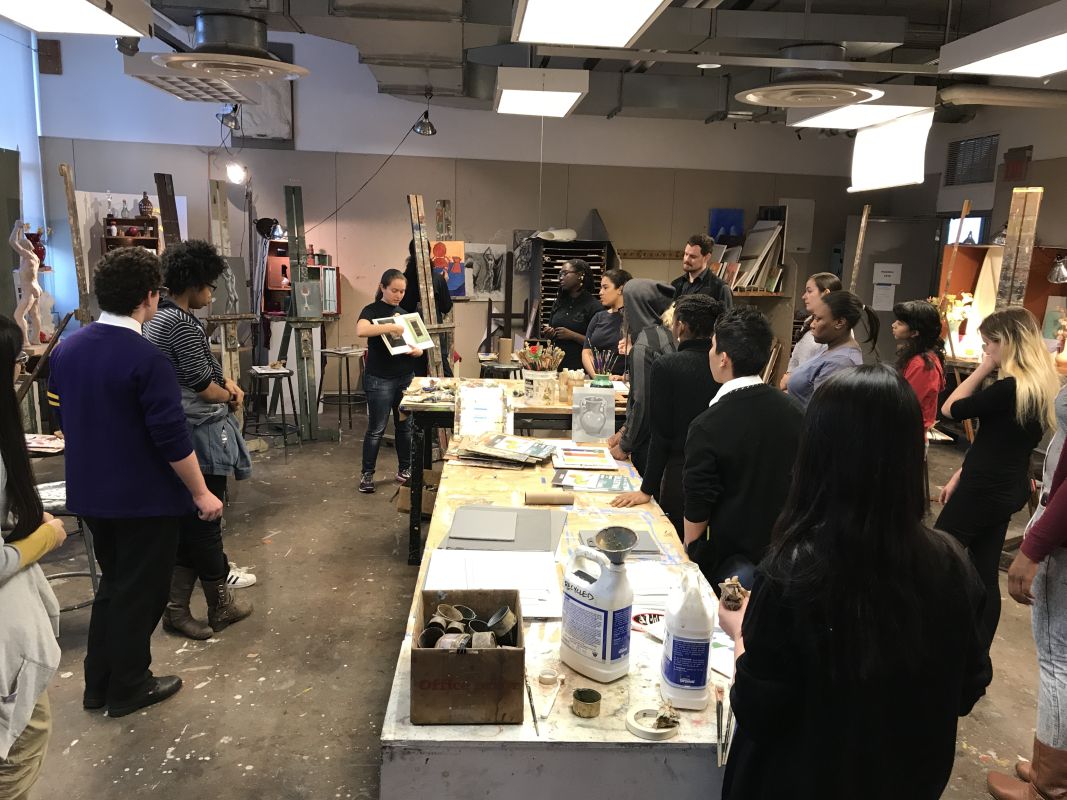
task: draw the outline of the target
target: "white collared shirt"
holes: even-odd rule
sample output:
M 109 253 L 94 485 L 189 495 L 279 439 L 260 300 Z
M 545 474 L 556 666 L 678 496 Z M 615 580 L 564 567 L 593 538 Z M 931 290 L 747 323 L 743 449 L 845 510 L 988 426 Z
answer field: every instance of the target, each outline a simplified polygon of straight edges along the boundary
M 751 386 L 764 383 L 759 375 L 750 375 L 732 379 L 723 384 L 709 403 L 709 408 L 717 402 L 725 395 L 731 392 Z
M 140 336 L 142 333 L 142 325 L 136 320 L 129 316 L 118 315 L 103 310 L 97 322 L 102 324 L 125 328 L 134 332 Z

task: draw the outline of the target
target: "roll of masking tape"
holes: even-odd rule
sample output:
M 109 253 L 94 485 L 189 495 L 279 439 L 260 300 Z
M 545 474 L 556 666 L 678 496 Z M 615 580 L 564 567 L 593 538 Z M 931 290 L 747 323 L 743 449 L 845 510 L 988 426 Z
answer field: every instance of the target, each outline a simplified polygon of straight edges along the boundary
M 569 492 L 525 492 L 525 505 L 529 506 L 534 505 L 574 505 L 574 494 Z
M 639 708 L 630 712 L 626 718 L 626 726 L 629 731 L 640 738 L 656 741 L 661 741 L 671 738 L 677 734 L 678 730 L 677 726 L 662 728 L 657 728 L 654 723 L 659 714 L 659 710 L 654 708 Z

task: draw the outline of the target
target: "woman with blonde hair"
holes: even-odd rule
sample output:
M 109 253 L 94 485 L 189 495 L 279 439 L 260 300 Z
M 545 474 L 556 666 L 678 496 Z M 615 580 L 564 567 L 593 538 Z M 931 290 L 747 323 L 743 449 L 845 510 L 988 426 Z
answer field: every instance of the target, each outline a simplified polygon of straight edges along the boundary
M 956 537 L 968 550 L 986 589 L 986 602 L 980 627 L 987 671 L 993 673 L 988 654 L 999 620 L 1001 604 L 999 581 L 1000 556 L 1010 518 L 1025 504 L 1030 492 L 1029 470 L 1031 452 L 1041 439 L 1046 428 L 1056 426 L 1054 402 L 1060 386 L 1051 355 L 1042 338 L 1041 330 L 1033 314 L 1022 307 L 1011 307 L 991 314 L 979 326 L 985 355 L 977 368 L 951 393 L 942 406 L 942 414 L 953 420 L 979 419 L 979 430 L 960 467 L 942 490 L 940 500 L 945 506 L 934 526 Z M 981 385 L 997 370 L 997 379 L 984 390 Z

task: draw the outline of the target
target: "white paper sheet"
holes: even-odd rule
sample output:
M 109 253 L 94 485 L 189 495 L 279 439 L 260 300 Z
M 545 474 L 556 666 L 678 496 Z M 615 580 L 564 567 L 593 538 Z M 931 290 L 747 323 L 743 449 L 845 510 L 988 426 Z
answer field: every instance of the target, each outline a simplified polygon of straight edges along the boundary
M 557 570 L 552 553 L 473 550 L 445 550 L 437 549 L 432 552 L 424 586 L 425 590 L 452 589 L 511 589 L 519 592 L 523 618 L 560 619 L 562 612 L 562 597 Z
M 895 298 L 896 284 L 874 284 L 871 308 L 877 311 L 892 311 L 895 303 Z

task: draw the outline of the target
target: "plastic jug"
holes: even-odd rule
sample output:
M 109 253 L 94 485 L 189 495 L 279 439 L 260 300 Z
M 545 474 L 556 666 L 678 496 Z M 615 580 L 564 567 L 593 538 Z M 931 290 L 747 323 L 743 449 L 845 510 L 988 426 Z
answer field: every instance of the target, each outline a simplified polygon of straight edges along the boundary
M 582 546 L 577 547 L 564 577 L 561 647 L 560 656 L 562 661 L 580 674 L 601 682 L 610 682 L 627 674 L 629 669 L 630 630 L 633 594 L 623 561 L 636 542 L 636 534 L 626 528 L 608 528 L 598 534 L 596 542 L 603 552 Z
M 672 703 L 675 708 L 697 710 L 705 709 L 709 701 L 708 676 L 710 648 L 715 622 L 716 604 L 709 587 L 702 578 L 698 565 L 686 562 L 682 568 L 681 579 L 668 596 L 660 687 L 662 697 Z

